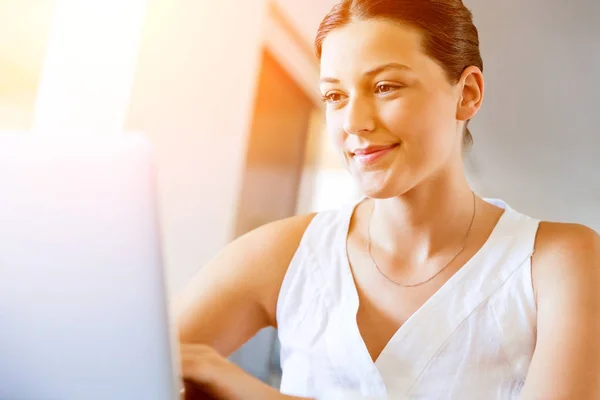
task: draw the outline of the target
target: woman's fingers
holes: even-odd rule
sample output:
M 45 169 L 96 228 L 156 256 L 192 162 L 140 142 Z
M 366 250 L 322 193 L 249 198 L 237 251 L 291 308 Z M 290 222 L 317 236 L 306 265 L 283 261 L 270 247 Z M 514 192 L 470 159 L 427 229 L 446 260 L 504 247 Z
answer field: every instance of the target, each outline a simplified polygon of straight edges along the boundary
M 180 355 L 183 378 L 202 384 L 206 379 L 208 371 L 213 367 L 215 363 L 220 357 L 215 350 L 205 345 L 198 345 L 182 344 L 181 347 L 181 357 Z

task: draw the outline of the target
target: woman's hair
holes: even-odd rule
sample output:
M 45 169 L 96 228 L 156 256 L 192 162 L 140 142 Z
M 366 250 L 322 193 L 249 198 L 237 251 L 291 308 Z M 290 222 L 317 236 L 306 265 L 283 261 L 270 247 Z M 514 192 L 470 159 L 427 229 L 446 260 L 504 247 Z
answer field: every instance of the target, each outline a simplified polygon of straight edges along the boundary
M 438 62 L 445 72 L 449 82 L 454 84 L 458 82 L 463 71 L 470 66 L 476 66 L 483 72 L 483 62 L 480 54 L 478 32 L 473 23 L 472 14 L 464 5 L 461 0 L 341 0 L 321 22 L 315 40 L 315 49 L 317 57 L 321 58 L 323 41 L 331 31 L 344 26 L 353 21 L 378 18 L 411 25 L 419 30 L 423 36 L 423 49 L 426 54 Z M 466 122 L 463 143 L 466 149 L 474 142 Z

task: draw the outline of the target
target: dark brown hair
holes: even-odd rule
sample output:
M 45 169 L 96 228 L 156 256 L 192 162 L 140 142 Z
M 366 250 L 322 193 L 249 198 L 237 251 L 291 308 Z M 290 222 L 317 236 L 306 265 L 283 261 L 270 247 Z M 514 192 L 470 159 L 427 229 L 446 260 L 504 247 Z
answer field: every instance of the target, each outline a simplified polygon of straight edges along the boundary
M 483 62 L 480 54 L 478 32 L 473 23 L 472 13 L 464 5 L 461 0 L 341 0 L 321 22 L 315 40 L 315 49 L 317 57 L 321 58 L 323 41 L 331 31 L 344 26 L 355 20 L 363 20 L 379 18 L 407 24 L 417 28 L 423 34 L 423 49 L 426 54 L 438 62 L 445 72 L 449 82 L 453 84 L 458 82 L 463 71 L 470 66 L 476 66 L 483 72 Z M 463 142 L 466 149 L 472 145 L 473 139 L 469 129 L 465 126 L 464 138 Z

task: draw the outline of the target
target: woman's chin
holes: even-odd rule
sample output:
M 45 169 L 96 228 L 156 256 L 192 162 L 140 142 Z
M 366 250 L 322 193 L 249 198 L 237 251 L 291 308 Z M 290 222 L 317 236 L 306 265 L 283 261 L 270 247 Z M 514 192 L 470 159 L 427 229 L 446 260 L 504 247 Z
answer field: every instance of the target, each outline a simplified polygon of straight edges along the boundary
M 373 180 L 369 181 L 367 178 L 366 180 L 359 182 L 359 188 L 364 195 L 370 198 L 379 199 L 385 199 L 395 197 L 405 192 L 396 184 L 391 184 L 391 182 L 385 182 L 387 181 L 380 182 Z
M 388 169 L 375 172 L 359 172 L 352 175 L 362 194 L 368 197 L 376 199 L 384 199 L 401 196 L 411 190 L 414 186 L 414 182 L 405 174 L 399 173 L 398 169 Z

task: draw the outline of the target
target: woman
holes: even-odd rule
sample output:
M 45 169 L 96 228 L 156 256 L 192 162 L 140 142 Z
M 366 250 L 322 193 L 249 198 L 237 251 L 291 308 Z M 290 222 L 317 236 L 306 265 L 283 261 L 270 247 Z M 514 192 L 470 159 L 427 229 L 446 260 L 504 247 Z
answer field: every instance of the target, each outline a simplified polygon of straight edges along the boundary
M 482 106 L 484 86 L 478 36 L 471 14 L 459 0 L 343 0 L 326 16 L 319 29 L 315 44 L 321 65 L 321 89 L 326 106 L 326 125 L 346 166 L 366 196 L 357 205 L 312 215 L 298 216 L 261 227 L 230 244 L 198 274 L 182 298 L 179 323 L 184 377 L 221 398 L 318 398 L 362 396 L 381 398 L 459 399 L 600 399 L 600 239 L 594 231 L 579 225 L 542 222 L 518 213 L 503 202 L 484 200 L 473 194 L 464 175 L 462 155 L 472 139 L 466 126 Z M 277 327 L 282 346 L 282 394 L 253 379 L 224 358 L 266 325 Z

